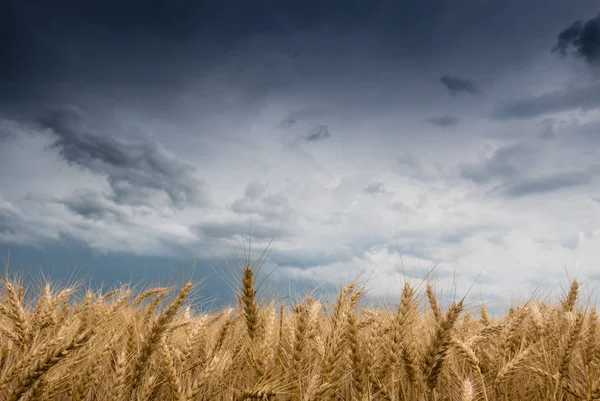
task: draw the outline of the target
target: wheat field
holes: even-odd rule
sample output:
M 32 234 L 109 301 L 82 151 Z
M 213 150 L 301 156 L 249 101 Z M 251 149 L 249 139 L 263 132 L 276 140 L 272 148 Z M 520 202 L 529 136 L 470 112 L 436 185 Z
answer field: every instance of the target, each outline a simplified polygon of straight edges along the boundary
M 333 302 L 321 302 L 308 294 L 290 305 L 274 299 L 261 300 L 257 293 L 254 267 L 247 265 L 240 270 L 238 306 L 207 314 L 193 312 L 188 303 L 192 283 L 176 288 L 158 287 L 136 292 L 127 286 L 101 294 L 88 290 L 77 295 L 75 288 L 54 288 L 46 281 L 35 294 L 7 274 L 0 303 L 0 400 L 107 400 L 304 400 L 587 400 L 600 399 L 600 350 L 596 309 L 579 306 L 579 282 L 573 281 L 567 294 L 556 304 L 529 301 L 513 306 L 505 316 L 491 317 L 483 304 L 473 310 L 459 298 L 442 309 L 432 283 L 403 284 L 397 305 L 391 307 L 361 306 L 362 287 L 353 281 L 341 290 Z

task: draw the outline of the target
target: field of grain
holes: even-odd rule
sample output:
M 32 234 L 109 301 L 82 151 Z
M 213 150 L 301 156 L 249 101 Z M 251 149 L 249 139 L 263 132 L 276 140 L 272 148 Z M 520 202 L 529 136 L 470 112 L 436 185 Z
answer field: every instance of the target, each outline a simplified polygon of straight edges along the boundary
M 177 288 L 156 288 L 135 292 L 128 286 L 102 294 L 89 291 L 78 294 L 74 288 L 56 288 L 44 283 L 37 292 L 17 280 L 5 278 L 0 306 L 0 400 L 178 400 L 585 400 L 600 399 L 600 352 L 596 309 L 578 305 L 579 284 L 573 280 L 568 293 L 555 305 L 536 301 L 515 305 L 504 317 L 490 318 L 484 305 L 473 311 L 459 298 L 444 309 L 440 306 L 432 283 L 404 284 L 396 307 L 361 307 L 362 287 L 354 282 L 345 286 L 331 304 L 306 296 L 291 305 L 257 297 L 253 267 L 241 268 L 237 307 L 206 315 L 192 312 L 187 304 L 192 284 Z

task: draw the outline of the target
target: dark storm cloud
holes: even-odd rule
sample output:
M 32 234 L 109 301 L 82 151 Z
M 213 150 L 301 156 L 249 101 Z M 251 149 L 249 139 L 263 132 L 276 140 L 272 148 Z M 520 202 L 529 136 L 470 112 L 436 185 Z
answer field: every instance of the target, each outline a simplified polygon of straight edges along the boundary
M 53 200 L 57 203 L 63 205 L 72 212 L 87 219 L 96 220 L 114 219 L 120 221 L 125 221 L 126 217 L 122 211 L 102 194 L 86 189 L 81 189 L 75 191 L 72 195 L 59 199 Z
M 503 195 L 510 198 L 518 198 L 527 196 L 545 194 L 558 191 L 563 189 L 581 186 L 591 183 L 594 178 L 598 176 L 598 169 L 595 167 L 585 171 L 575 171 L 552 175 L 521 180 L 513 184 L 509 185 L 502 190 Z
M 530 159 L 533 151 L 519 144 L 515 144 L 502 147 L 494 151 L 493 155 L 486 160 L 478 163 L 468 164 L 461 166 L 460 171 L 461 178 L 467 179 L 479 184 L 487 183 L 495 179 L 511 179 L 519 176 L 525 166 L 525 162 Z
M 550 113 L 574 110 L 591 110 L 600 108 L 600 83 L 591 83 L 584 86 L 544 93 L 539 95 L 527 97 L 515 100 L 498 108 L 494 114 L 495 118 L 502 120 L 509 119 L 524 119 L 536 117 Z
M 370 194 L 374 195 L 379 194 L 383 194 L 387 193 L 384 183 L 380 182 L 376 182 L 369 184 L 364 190 L 364 192 Z
M 41 67 L 34 62 L 39 55 L 31 50 L 35 49 L 41 52 L 42 46 L 36 41 L 33 27 L 27 20 L 27 14 L 21 2 L 8 0 L 0 2 L 0 61 L 0 99 L 11 97 L 13 101 L 19 100 L 18 95 L 20 90 L 19 86 L 26 84 L 24 77 L 32 77 L 37 69 Z
M 285 21 L 287 13 L 293 16 L 294 10 L 284 6 L 276 10 L 266 1 L 249 3 L 241 1 L 227 2 L 182 0 L 177 2 L 127 0 L 118 3 L 104 2 L 79 2 L 71 0 L 60 0 L 52 4 L 36 1 L 25 3 L 14 0 L 6 0 L 0 6 L 0 85 L 0 104 L 50 98 L 63 89 L 71 94 L 106 91 L 126 94 L 134 89 L 136 102 L 139 98 L 164 99 L 169 94 L 184 89 L 190 76 L 196 79 L 210 70 L 231 62 L 231 48 L 251 36 L 272 33 L 281 34 L 313 26 L 320 17 L 321 13 L 298 15 L 297 23 L 291 24 Z M 235 74 L 238 82 L 242 79 L 238 71 L 229 70 L 225 73 Z
M 323 124 L 317 124 L 311 131 L 309 135 L 306 136 L 306 140 L 310 142 L 313 142 L 323 140 L 329 138 L 331 135 L 328 126 Z
M 574 49 L 574 54 L 578 57 L 583 58 L 588 64 L 597 64 L 600 60 L 600 13 L 595 17 L 584 22 L 580 20 L 575 22 L 559 34 L 556 44 L 551 51 L 560 53 L 563 57 L 567 55 L 570 48 Z
M 6 0 L 0 5 L 0 93 L 0 102 L 11 103 L 53 95 L 59 87 L 81 92 L 99 89 L 120 89 L 153 94 L 155 98 L 165 99 L 165 91 L 184 87 L 190 78 L 196 78 L 209 71 L 222 71 L 239 83 L 241 68 L 259 64 L 267 81 L 274 80 L 289 86 L 291 66 L 280 61 L 290 57 L 307 64 L 297 67 L 307 72 L 304 77 L 326 83 L 357 71 L 365 78 L 375 76 L 362 64 L 348 64 L 356 54 L 367 52 L 372 66 L 401 66 L 418 69 L 425 63 L 452 62 L 473 52 L 478 55 L 484 51 L 494 56 L 469 58 L 469 65 L 474 68 L 498 65 L 497 60 L 526 58 L 532 53 L 529 46 L 511 46 L 517 39 L 528 45 L 526 38 L 554 35 L 565 18 L 573 19 L 592 4 L 593 0 L 582 0 L 566 7 L 562 3 L 539 0 L 476 3 L 471 0 L 460 0 L 451 4 L 442 0 L 423 2 L 360 2 L 308 0 L 296 3 L 267 0 L 249 2 L 240 0 L 216 1 L 181 0 L 176 2 L 129 0 L 114 2 L 59 0 L 54 2 Z M 532 16 L 538 15 L 540 7 L 544 7 L 544 19 L 531 25 Z M 305 87 L 308 80 L 294 81 L 294 87 Z M 350 38 L 341 49 L 337 37 Z M 240 49 L 252 48 L 259 41 L 259 46 L 245 54 Z M 449 81 L 453 89 L 463 81 Z M 222 67 L 236 63 L 236 68 L 228 70 Z M 451 91 L 472 90 L 468 82 L 465 88 Z
M 435 125 L 443 128 L 447 128 L 451 127 L 456 126 L 460 123 L 460 119 L 458 117 L 447 115 L 442 115 L 444 116 L 432 117 L 427 120 L 427 121 Z
M 478 88 L 474 81 L 467 79 L 445 75 L 440 78 L 440 82 L 447 88 L 449 93 L 454 96 L 462 92 L 466 92 L 474 95 L 479 92 Z
M 313 0 L 294 5 L 264 0 L 249 3 L 244 1 L 203 1 L 183 0 L 179 2 L 127 0 L 120 2 L 82 2 L 71 0 L 61 0 L 52 3 L 33 1 L 26 4 L 17 0 L 6 0 L 0 6 L 0 86 L 0 100 L 30 99 L 42 89 L 54 90 L 47 83 L 68 82 L 72 86 L 91 82 L 101 86 L 124 84 L 142 89 L 149 84 L 154 87 L 176 82 L 178 75 L 196 75 L 230 57 L 232 47 L 249 38 L 257 36 L 274 37 L 312 29 L 327 21 L 347 25 L 375 11 L 376 7 L 365 5 L 339 16 L 339 9 L 344 10 L 345 2 L 334 0 L 325 6 Z
M 192 165 L 179 160 L 164 149 L 159 143 L 153 142 L 125 143 L 113 137 L 105 137 L 89 133 L 82 120 L 82 112 L 74 107 L 63 107 L 49 110 L 38 118 L 38 123 L 44 128 L 50 129 L 58 137 L 51 147 L 57 149 L 61 157 L 68 163 L 107 177 L 108 182 L 114 194 L 115 203 L 139 205 L 151 204 L 154 196 L 158 194 L 166 194 L 172 206 L 181 209 L 189 205 L 205 206 L 209 202 L 203 190 L 204 184 L 193 176 L 195 169 Z

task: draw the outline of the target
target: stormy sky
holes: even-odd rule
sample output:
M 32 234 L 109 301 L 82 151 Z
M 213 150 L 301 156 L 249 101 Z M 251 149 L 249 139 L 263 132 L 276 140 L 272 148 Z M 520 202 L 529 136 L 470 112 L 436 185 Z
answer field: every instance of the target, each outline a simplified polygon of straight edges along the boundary
M 236 267 L 235 250 L 241 257 L 252 226 L 252 260 L 274 239 L 264 272 L 277 268 L 267 282 L 282 297 L 295 288 L 335 288 L 359 276 L 368 278 L 371 294 L 398 294 L 404 274 L 419 282 L 431 269 L 442 290 L 462 295 L 475 283 L 470 294 L 502 308 L 537 291 L 560 294 L 569 278 L 579 278 L 592 296 L 600 278 L 600 10 L 595 0 L 326 1 L 91 1 L 0 1 L 0 250 L 13 270 L 26 278 L 42 271 L 54 280 L 74 280 L 73 272 L 109 287 L 120 281 L 148 281 L 189 275 L 204 281 L 200 296 L 227 302 L 234 299 L 225 279 L 225 259 Z

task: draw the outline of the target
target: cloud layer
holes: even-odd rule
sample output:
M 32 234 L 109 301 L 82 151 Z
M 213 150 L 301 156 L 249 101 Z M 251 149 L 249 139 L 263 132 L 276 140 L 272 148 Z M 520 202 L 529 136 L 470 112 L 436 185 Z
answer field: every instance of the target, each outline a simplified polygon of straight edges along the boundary
M 167 258 L 183 263 L 199 262 L 199 274 L 212 274 L 209 266 L 230 256 L 252 230 L 253 257 L 273 239 L 275 245 L 266 263 L 267 270 L 278 267 L 270 278 L 280 292 L 313 283 L 330 289 L 361 274 L 371 277 L 373 294 L 397 293 L 404 273 L 421 280 L 435 265 L 435 278 L 449 292 L 456 276 L 459 294 L 477 280 L 474 295 L 506 305 L 512 295 L 527 295 L 540 282 L 556 290 L 566 265 L 595 284 L 594 261 L 600 259 L 600 194 L 598 157 L 600 118 L 596 3 L 586 0 L 571 5 L 550 1 L 485 3 L 462 0 L 450 6 L 444 2 L 342 3 L 309 2 L 299 7 L 270 2 L 216 4 L 186 1 L 173 5 L 128 0 L 118 7 L 62 1 L 54 6 L 8 2 L 0 6 L 0 53 L 7 61 L 0 68 L 0 169 L 11 173 L 0 175 L 0 245 L 17 247 L 23 255 L 57 255 L 57 250 L 80 249 L 117 258 Z M 210 281 L 207 291 L 223 289 Z

